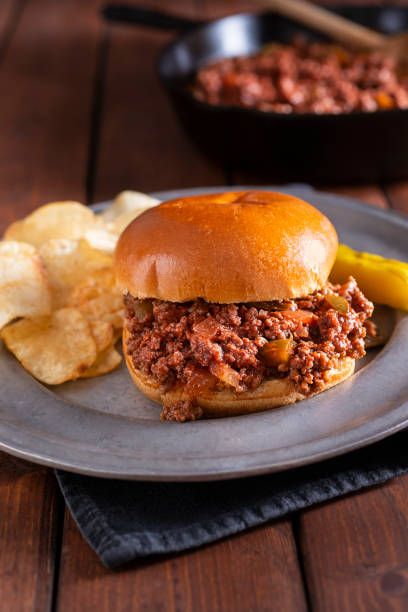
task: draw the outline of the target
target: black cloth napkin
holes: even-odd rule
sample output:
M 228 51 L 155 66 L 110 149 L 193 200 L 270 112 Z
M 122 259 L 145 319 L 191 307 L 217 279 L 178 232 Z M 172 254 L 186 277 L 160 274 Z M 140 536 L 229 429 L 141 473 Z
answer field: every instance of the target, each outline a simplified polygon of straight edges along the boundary
M 106 566 L 111 568 L 140 557 L 186 550 L 208 543 L 306 507 L 367 487 L 383 483 L 391 478 L 408 472 L 408 430 L 375 444 L 340 457 L 309 466 L 264 476 L 234 480 L 200 483 L 161 483 L 109 480 L 83 476 L 57 470 L 57 478 L 68 506 L 84 537 Z

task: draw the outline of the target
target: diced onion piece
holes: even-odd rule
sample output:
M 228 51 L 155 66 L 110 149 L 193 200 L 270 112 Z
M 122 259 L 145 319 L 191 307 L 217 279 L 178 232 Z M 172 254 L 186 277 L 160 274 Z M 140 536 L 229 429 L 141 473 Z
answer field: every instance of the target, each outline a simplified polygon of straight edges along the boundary
M 346 299 L 340 296 L 334 295 L 328 295 L 325 299 L 335 310 L 342 314 L 346 314 L 348 311 L 349 307 L 348 303 Z
M 305 325 L 313 323 L 317 318 L 313 312 L 305 310 L 299 309 L 294 311 L 285 311 L 285 317 L 294 320 L 298 321 Z
M 240 390 L 241 386 L 239 373 L 229 366 L 225 364 L 222 363 L 218 364 L 211 364 L 210 369 L 211 373 L 224 383 L 235 388 L 236 390 Z
M 201 336 L 211 338 L 215 337 L 220 328 L 220 324 L 212 317 L 206 317 L 204 320 L 198 323 L 193 326 L 193 331 Z
M 151 301 L 149 300 L 140 300 L 134 302 L 134 309 L 135 315 L 138 320 L 139 321 L 143 321 L 147 315 L 154 313 L 153 312 L 153 306 Z

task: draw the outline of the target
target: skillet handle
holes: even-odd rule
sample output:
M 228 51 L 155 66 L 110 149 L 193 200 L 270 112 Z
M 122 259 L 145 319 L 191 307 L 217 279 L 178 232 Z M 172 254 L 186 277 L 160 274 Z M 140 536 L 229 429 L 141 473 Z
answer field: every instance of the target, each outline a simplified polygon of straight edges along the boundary
M 317 6 L 304 0 L 267 0 L 267 4 L 275 11 L 298 22 L 306 25 L 329 36 L 335 40 L 344 44 L 349 45 L 358 49 L 374 49 L 384 47 L 387 39 L 384 35 L 377 32 L 336 14 L 325 8 Z
M 126 5 L 111 5 L 107 4 L 102 10 L 102 14 L 105 20 L 112 22 L 142 25 L 164 30 L 176 30 L 183 31 L 190 30 L 204 22 L 198 20 L 194 20 L 139 7 Z

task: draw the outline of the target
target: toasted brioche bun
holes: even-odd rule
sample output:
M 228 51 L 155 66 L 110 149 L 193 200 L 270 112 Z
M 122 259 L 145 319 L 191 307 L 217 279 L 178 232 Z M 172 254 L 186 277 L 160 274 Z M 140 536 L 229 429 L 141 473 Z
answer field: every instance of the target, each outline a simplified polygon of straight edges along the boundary
M 336 232 L 329 220 L 310 204 L 288 195 L 270 192 L 253 191 L 249 192 L 230 192 L 187 197 L 163 203 L 146 211 L 132 222 L 120 236 L 115 254 L 116 275 L 120 287 L 136 298 L 153 298 L 176 302 L 183 302 L 201 298 L 212 303 L 229 303 L 263 301 L 306 296 L 319 288 L 326 282 L 335 258 L 338 244 Z
M 243 415 L 258 412 L 293 403 L 308 397 L 296 390 L 294 383 L 288 378 L 266 380 L 255 389 L 240 393 L 228 388 L 210 392 L 205 396 L 195 398 L 196 403 L 202 408 L 204 417 L 223 417 Z M 125 328 L 123 335 L 124 352 L 127 366 L 133 381 L 141 392 L 153 400 L 164 405 L 173 403 L 177 399 L 184 399 L 180 390 L 161 393 L 159 385 L 154 379 L 134 367 L 132 360 L 126 349 L 126 345 L 129 334 Z M 355 366 L 355 360 L 348 357 L 339 359 L 336 369 L 328 370 L 326 383 L 322 391 L 330 388 L 344 381 L 353 374 Z

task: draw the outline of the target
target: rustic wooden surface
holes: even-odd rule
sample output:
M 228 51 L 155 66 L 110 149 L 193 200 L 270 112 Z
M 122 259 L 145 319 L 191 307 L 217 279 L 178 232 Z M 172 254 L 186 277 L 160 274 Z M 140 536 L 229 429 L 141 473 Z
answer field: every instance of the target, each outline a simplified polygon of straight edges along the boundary
M 408 475 L 382 486 L 346 497 L 188 553 L 134 563 L 115 571 L 107 571 L 84 541 L 63 502 L 52 471 L 0 454 L 0 611 L 101 611 L 154 610 L 200 611 L 209 610 L 360 611 L 408 609 Z M 70 198 L 88 202 L 108 199 L 124 188 L 148 190 L 244 182 L 265 184 L 269 178 L 222 170 L 204 160 L 191 146 L 179 128 L 154 76 L 153 65 L 158 49 L 172 38 L 172 34 L 128 26 L 105 26 L 97 16 L 103 0 L 1 0 L 0 7 L 0 229 L 45 201 Z M 377 206 L 408 213 L 408 183 L 330 188 L 333 192 L 349 194 Z M 210 18 L 257 7 L 251 0 L 179 0 L 171 5 L 175 12 L 197 18 Z M 145 0 L 142 5 L 169 10 L 170 4 L 165 0 Z

